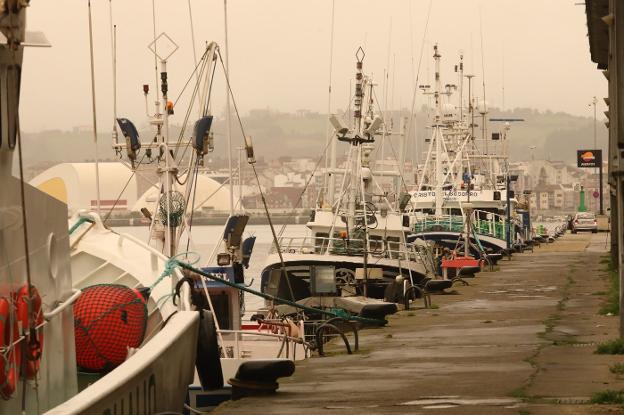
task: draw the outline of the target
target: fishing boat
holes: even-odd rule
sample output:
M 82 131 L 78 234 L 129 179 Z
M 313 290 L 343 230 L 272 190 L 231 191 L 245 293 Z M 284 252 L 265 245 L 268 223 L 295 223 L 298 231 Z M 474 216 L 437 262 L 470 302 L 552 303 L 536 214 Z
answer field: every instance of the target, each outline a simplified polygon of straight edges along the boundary
M 18 114 L 20 74 L 25 46 L 45 46 L 41 36 L 34 36 L 25 31 L 27 5 L 21 2 L 4 2 L 0 7 L 0 30 L 4 38 L 0 50 L 0 78 L 6 87 L 7 105 L 1 106 L 3 127 L 0 142 L 0 225 L 0 295 L 2 367 L 0 373 L 2 396 L 0 413 L 58 414 L 77 413 L 154 413 L 179 410 L 183 407 L 187 385 L 192 381 L 199 319 L 198 313 L 187 308 L 188 300 L 183 292 L 175 312 L 170 313 L 167 324 L 157 324 L 158 316 L 149 312 L 144 295 L 130 285 L 129 275 L 106 287 L 111 289 L 107 301 L 101 301 L 101 288 L 92 290 L 73 286 L 72 276 L 75 269 L 71 259 L 69 234 L 67 227 L 67 206 L 54 198 L 26 184 L 23 179 L 23 165 Z M 80 373 L 77 364 L 86 359 L 106 363 L 106 369 L 98 373 Z M 96 344 L 102 337 L 112 341 L 96 355 L 86 356 L 94 349 L 79 341 L 86 332 Z M 113 262 L 92 268 L 85 262 L 80 275 L 86 276 L 115 271 Z M 12 162 L 15 152 L 19 163 L 19 179 L 11 176 Z M 134 335 L 134 347 L 128 350 L 127 336 L 129 329 Z M 82 313 L 84 325 L 76 326 L 75 313 Z M 92 326 L 86 320 L 95 314 L 97 320 Z M 154 251 L 151 259 L 157 264 L 160 258 Z M 97 308 L 103 305 L 110 307 L 106 312 Z
M 239 287 L 245 284 L 244 267 L 248 266 L 255 237 L 242 238 L 249 217 L 241 212 L 235 213 L 232 206 L 223 233 L 213 236 L 217 243 L 212 255 L 207 259 L 192 251 L 193 215 L 203 202 L 195 199 L 198 180 L 207 168 L 204 158 L 214 150 L 213 116 L 210 112 L 214 75 L 218 68 L 213 62 L 223 62 L 219 46 L 214 41 L 207 44 L 194 72 L 196 83 L 191 86 L 192 93 L 179 136 L 170 134 L 169 121 L 174 115 L 173 103 L 168 99 L 167 62 L 178 45 L 164 32 L 151 45 L 154 53 L 166 50 L 167 55 L 157 55 L 160 66 L 160 95 L 148 122 L 155 130 L 149 140 L 142 140 L 133 121 L 115 116 L 112 146 L 117 153 L 125 155 L 124 161 L 134 174 L 156 178 L 156 184 L 141 211 L 149 223 L 148 241 L 141 241 L 106 228 L 102 219 L 94 213 L 82 213 L 72 221 L 72 266 L 91 261 L 114 270 L 80 278 L 80 274 L 74 277 L 74 285 L 78 287 L 88 284 L 125 282 L 136 288 L 149 288 L 148 308 L 156 326 L 167 322 L 181 302 L 199 312 L 200 318 L 194 380 L 184 383 L 187 405 L 193 410 L 207 410 L 224 400 L 249 394 L 255 390 L 276 391 L 278 377 L 290 376 L 294 370 L 294 360 L 310 356 L 301 335 L 291 329 L 268 333 L 245 331 L 241 324 L 243 312 L 243 296 Z M 196 111 L 200 114 L 192 129 L 188 125 L 190 114 Z M 227 71 L 223 64 L 227 85 L 227 95 L 231 94 Z M 183 138 L 184 130 L 192 130 L 190 139 Z M 146 102 L 150 87 L 144 86 Z M 248 143 L 248 155 L 254 148 Z
M 261 287 L 263 292 L 302 303 L 330 308 L 344 309 L 353 314 L 370 316 L 383 314 L 396 309 L 383 300 L 388 300 L 386 290 L 399 279 L 412 286 L 421 285 L 433 276 L 434 266 L 429 245 L 422 241 L 407 242 L 406 235 L 410 231 L 408 218 L 404 211 L 408 199 L 392 201 L 380 189 L 376 177 L 383 175 L 399 176 L 398 172 L 376 171 L 371 155 L 375 146 L 375 137 L 381 133 L 383 122 L 375 106 L 373 79 L 363 73 L 364 51 L 360 48 L 357 53 L 355 88 L 352 122 L 348 126 L 337 114 L 329 117 L 335 131 L 332 140 L 345 143 L 348 147 L 344 168 L 336 168 L 335 154 L 327 171 L 328 190 L 315 208 L 307 225 L 309 237 L 290 237 L 282 234 L 270 251 L 262 275 Z M 337 175 L 342 177 L 340 186 L 336 186 Z
M 443 90 L 440 72 L 441 55 L 436 44 L 434 48 L 435 72 L 435 83 L 433 89 L 428 85 L 422 87 L 424 93 L 431 96 L 434 102 L 432 130 L 425 162 L 420 168 L 420 173 L 416 187 L 411 193 L 410 214 L 413 234 L 410 238 L 428 240 L 453 251 L 477 258 L 497 261 L 515 241 L 515 225 L 508 222 L 509 210 L 513 212 L 517 201 L 509 187 L 505 149 L 508 127 L 501 133 L 493 134 L 492 140 L 502 141 L 503 151 L 497 152 L 488 147 L 485 129 L 481 140 L 474 134 L 476 105 L 469 96 L 470 105 L 465 115 L 463 105 L 463 56 L 457 66 L 459 85 L 447 84 Z M 479 110 L 484 124 L 487 111 L 483 105 Z M 453 103 L 453 94 L 459 88 L 459 103 Z

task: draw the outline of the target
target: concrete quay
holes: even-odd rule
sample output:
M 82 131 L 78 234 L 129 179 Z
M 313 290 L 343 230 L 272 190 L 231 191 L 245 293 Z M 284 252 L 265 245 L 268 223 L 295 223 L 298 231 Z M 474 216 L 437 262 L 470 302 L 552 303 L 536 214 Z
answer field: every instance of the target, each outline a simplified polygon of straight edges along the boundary
M 464 415 L 515 414 L 523 415 L 560 414 L 609 414 L 624 413 L 622 407 L 614 405 L 592 405 L 587 402 L 593 393 L 606 390 L 624 390 L 624 380 L 611 373 L 608 366 L 624 359 L 620 356 L 594 355 L 596 344 L 617 337 L 618 317 L 598 315 L 598 310 L 604 302 L 608 283 L 605 263 L 608 234 L 567 234 L 552 244 L 543 245 L 532 253 L 515 254 L 510 261 L 503 260 L 498 271 L 480 273 L 467 287 L 456 285 L 456 294 L 433 296 L 433 309 L 416 308 L 393 315 L 386 327 L 361 331 L 359 353 L 348 355 L 336 343 L 334 352 L 327 357 L 315 357 L 299 363 L 292 378 L 283 380 L 276 395 L 228 402 L 216 409 L 217 414 L 460 414 Z

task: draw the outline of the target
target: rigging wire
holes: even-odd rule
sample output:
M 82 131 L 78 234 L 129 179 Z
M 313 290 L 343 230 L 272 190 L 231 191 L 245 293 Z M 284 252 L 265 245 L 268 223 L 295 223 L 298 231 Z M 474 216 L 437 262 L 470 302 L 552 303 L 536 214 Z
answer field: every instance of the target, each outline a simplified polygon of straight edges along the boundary
M 194 61 L 194 65 L 197 66 L 198 62 L 197 60 L 196 45 L 194 28 L 193 21 L 193 17 L 191 4 L 191 0 L 187 0 L 188 9 L 189 15 L 190 28 L 192 45 L 193 57 Z M 199 85 L 199 78 L 197 74 L 196 75 L 196 81 Z M 202 111 L 198 108 L 198 112 Z M 198 104 L 199 106 L 199 102 L 198 100 Z
M 276 232 L 268 208 L 265 196 L 261 186 L 258 174 L 254 163 L 249 163 L 251 167 L 257 183 L 258 189 L 272 235 L 274 244 L 280 260 L 282 274 L 286 280 L 290 296 L 293 301 L 296 301 L 291 283 L 286 268 Z M 244 141 L 246 136 L 244 128 L 231 87 L 228 73 L 221 54 L 218 50 L 218 56 L 224 72 L 227 88 L 228 97 L 231 96 L 231 100 L 243 139 L 243 144 L 247 144 Z
M 174 101 L 174 108 L 185 91 L 196 72 L 199 69 L 200 65 L 203 65 L 203 61 L 205 58 L 208 51 L 209 50 L 206 50 L 200 59 L 200 63 L 197 64 L 185 83 L 184 87 L 182 89 L 175 100 Z
M 183 139 L 184 134 L 186 130 L 192 109 L 200 87 L 200 81 L 197 81 L 193 89 L 190 99 L 190 104 L 187 108 L 184 119 L 182 123 L 182 127 L 178 136 L 176 149 L 175 153 L 174 158 L 177 157 L 178 150 L 181 143 Z M 203 78 L 206 66 L 205 53 L 202 57 L 200 70 L 198 74 L 197 68 L 193 71 L 199 79 Z M 188 81 L 185 85 L 178 98 L 178 100 L 188 85 Z M 194 74 L 190 74 L 189 82 L 193 75 Z
M 97 214 L 101 215 L 101 198 L 100 191 L 99 168 L 98 142 L 97 137 L 97 124 L 96 101 L 95 79 L 94 64 L 93 30 L 92 25 L 91 0 L 88 0 L 88 19 L 89 37 L 90 59 L 91 87 L 93 135 L 95 147 L 95 170 Z
M 419 80 L 422 61 L 425 47 L 426 37 L 428 30 L 429 22 L 432 8 L 433 0 L 430 0 L 429 2 L 423 35 L 421 43 L 421 49 L 415 81 L 414 80 L 412 101 L 410 113 L 409 126 L 407 129 L 407 133 L 408 137 L 411 135 L 413 127 L 414 121 L 414 113 Z M 416 160 L 417 164 L 419 159 L 417 139 L 414 129 L 414 138 L 415 152 L 417 157 Z
M 319 158 L 312 172 L 306 182 L 300 194 L 296 205 L 291 209 L 291 214 L 295 214 L 295 213 L 302 201 L 303 197 L 317 170 L 324 158 L 327 150 L 331 142 L 328 141 L 323 152 Z M 281 228 L 279 232 L 279 236 L 282 236 L 286 229 L 288 225 L 284 223 Z
M 399 176 L 401 180 L 402 185 L 406 192 L 408 191 L 407 185 L 404 177 L 403 170 L 403 166 L 400 166 L 399 171 Z M 383 111 L 381 107 L 376 93 L 376 88 L 371 88 L 374 98 L 374 100 L 379 112 L 383 113 Z M 388 142 L 390 146 L 392 153 L 394 157 L 397 162 L 399 161 L 398 155 L 391 140 L 389 138 Z
M 111 215 L 120 199 L 130 183 L 133 177 L 135 176 L 136 172 L 142 163 L 145 157 L 146 157 L 146 153 L 145 152 L 139 161 L 135 169 L 133 169 L 132 173 L 128 179 L 120 192 L 114 202 L 112 206 L 108 211 L 103 221 L 104 225 L 105 224 Z
M 188 257 L 189 248 L 191 239 L 191 233 L 192 229 L 195 206 L 196 192 L 197 192 L 199 172 L 199 162 L 196 162 L 195 166 L 194 177 L 194 187 L 191 202 L 191 211 L 188 225 L 187 238 L 186 252 Z
M 23 233 L 25 254 L 26 278 L 27 282 L 28 298 L 32 300 L 32 283 L 31 272 L 30 255 L 28 235 L 28 226 L 26 209 L 24 176 L 23 169 L 23 159 L 21 129 L 19 125 L 19 115 L 16 114 L 17 131 L 18 139 L 18 154 L 19 164 L 20 186 L 20 195 L 23 227 L 22 225 Z M 35 320 L 33 314 L 32 301 L 28 301 L 27 307 L 28 309 L 28 321 L 29 327 L 33 328 Z M 22 409 L 25 409 L 26 389 L 26 379 L 24 376 L 22 391 Z M 36 341 L 36 339 L 31 335 L 31 341 Z M 11 336 L 13 336 L 13 332 L 11 330 Z

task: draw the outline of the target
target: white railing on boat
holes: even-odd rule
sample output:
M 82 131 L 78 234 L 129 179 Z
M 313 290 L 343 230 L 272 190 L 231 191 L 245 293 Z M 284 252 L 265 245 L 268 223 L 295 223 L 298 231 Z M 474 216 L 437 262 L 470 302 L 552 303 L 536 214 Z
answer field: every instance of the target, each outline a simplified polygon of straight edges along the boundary
M 364 252 L 365 241 L 361 239 L 349 239 L 322 237 L 283 237 L 277 238 L 281 253 L 298 254 L 305 255 L 309 254 L 324 255 L 362 256 Z M 369 238 L 366 242 L 366 251 L 370 257 L 377 259 L 392 259 L 400 261 L 411 261 L 423 263 L 427 271 L 434 269 L 430 251 L 428 247 L 420 244 L 380 239 Z M 276 254 L 277 250 L 274 244 L 270 249 L 269 254 Z
M 282 253 L 301 254 L 314 254 L 351 255 L 356 256 L 363 255 L 364 251 L 364 240 L 360 239 L 349 239 L 322 237 L 279 237 L 278 242 Z M 417 260 L 426 248 L 416 244 L 385 240 L 369 239 L 366 245 L 366 250 L 370 256 L 378 258 L 384 258 L 406 260 Z M 269 253 L 272 254 L 278 253 L 274 245 L 272 245 Z
M 273 333 L 260 331 L 242 330 L 230 330 L 223 329 L 218 330 L 219 334 L 230 334 L 234 336 L 234 347 L 231 353 L 224 349 L 224 357 L 229 358 L 240 358 L 242 359 L 250 357 L 247 350 L 241 350 L 241 344 L 243 341 L 243 337 L 251 337 L 274 338 L 277 344 L 284 344 L 285 347 L 281 347 L 274 358 L 286 358 L 295 361 L 297 356 L 296 351 L 297 346 L 302 345 L 304 352 L 304 357 L 309 357 L 310 347 L 308 343 L 303 338 L 290 336 L 283 333 Z

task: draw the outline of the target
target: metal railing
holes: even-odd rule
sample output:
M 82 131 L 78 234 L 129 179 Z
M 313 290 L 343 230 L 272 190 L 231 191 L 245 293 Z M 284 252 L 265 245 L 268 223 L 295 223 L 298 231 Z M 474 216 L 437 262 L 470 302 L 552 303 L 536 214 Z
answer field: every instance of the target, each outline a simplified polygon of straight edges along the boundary
M 502 240 L 506 240 L 506 228 L 507 221 L 505 216 L 499 214 L 477 210 L 474 210 L 472 218 L 472 222 L 475 232 L 479 235 L 491 236 Z
M 383 239 L 369 238 L 366 242 L 362 239 L 350 239 L 322 237 L 281 237 L 277 238 L 282 253 L 295 254 L 337 255 L 350 256 L 363 256 L 365 251 L 371 259 L 384 259 L 395 260 L 401 263 L 415 262 L 423 265 L 427 273 L 435 271 L 435 264 L 431 248 L 423 244 L 402 242 Z M 276 248 L 272 245 L 268 254 L 277 254 Z
M 360 256 L 364 255 L 365 250 L 371 257 L 380 258 L 395 259 L 405 261 L 417 261 L 422 259 L 422 256 L 427 254 L 427 249 L 420 245 L 384 239 L 378 239 L 370 238 L 366 241 L 362 239 L 318 237 L 286 237 L 282 236 L 277 239 L 282 253 L 303 254 Z M 269 252 L 271 254 L 277 253 L 277 249 L 272 245 Z
M 412 228 L 415 233 L 429 232 L 433 231 L 456 232 L 460 233 L 465 231 L 465 221 L 463 215 L 442 215 L 440 216 L 426 216 L 415 220 L 413 224 Z M 504 240 L 506 239 L 506 218 L 502 215 L 485 211 L 475 210 L 472 214 L 471 219 L 473 230 L 478 235 L 495 237 Z
M 234 336 L 232 349 L 228 351 L 228 345 L 224 349 L 225 358 L 239 358 L 243 359 L 251 357 L 248 353 L 249 351 L 242 348 L 240 344 L 244 342 L 243 337 L 258 340 L 262 339 L 266 341 L 274 340 L 276 346 L 280 346 L 274 358 L 286 358 L 294 361 L 297 357 L 296 347 L 299 345 L 303 348 L 304 358 L 310 357 L 310 352 L 311 348 L 309 343 L 302 337 L 293 337 L 283 330 L 279 330 L 277 333 L 266 331 L 238 330 L 230 330 L 222 329 L 218 331 L 221 334 L 228 334 Z

